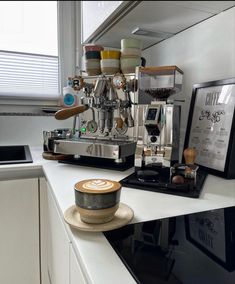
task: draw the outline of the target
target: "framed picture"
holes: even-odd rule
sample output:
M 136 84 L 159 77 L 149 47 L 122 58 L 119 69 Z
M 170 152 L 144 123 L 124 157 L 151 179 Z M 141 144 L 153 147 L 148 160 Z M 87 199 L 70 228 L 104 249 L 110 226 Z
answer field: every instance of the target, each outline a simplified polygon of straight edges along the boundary
M 194 147 L 197 152 L 195 163 L 200 166 L 200 168 L 212 174 L 227 178 L 235 178 L 235 117 L 234 113 L 235 101 L 235 78 L 208 82 L 194 85 L 193 89 L 188 121 L 186 132 L 184 148 L 190 147 Z
M 185 220 L 186 238 L 189 241 L 208 256 L 223 267 L 230 272 L 235 270 L 235 244 L 234 239 L 230 236 L 233 236 L 235 232 L 235 206 L 230 208 L 220 209 L 211 211 L 203 212 L 192 214 L 185 216 Z

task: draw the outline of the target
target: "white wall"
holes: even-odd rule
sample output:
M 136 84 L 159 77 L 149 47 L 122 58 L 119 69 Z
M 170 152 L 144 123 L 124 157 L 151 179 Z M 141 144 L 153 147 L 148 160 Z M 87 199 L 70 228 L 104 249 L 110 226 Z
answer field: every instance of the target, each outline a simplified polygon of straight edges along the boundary
M 146 58 L 148 66 L 177 65 L 184 73 L 183 94 L 186 99 L 182 113 L 181 135 L 184 136 L 188 117 L 189 105 L 191 98 L 193 84 L 222 79 L 235 77 L 235 8 L 232 8 L 186 30 L 173 37 L 158 44 L 144 51 L 142 55 Z M 213 283 L 219 284 L 222 283 L 234 283 L 234 273 L 228 273 L 216 263 L 211 260 L 200 251 L 195 248 L 183 238 L 183 234 L 179 238 L 182 242 L 183 248 L 180 246 L 176 248 L 179 257 L 186 261 L 182 252 L 188 251 L 192 256 L 191 262 L 197 266 L 198 272 L 196 276 L 192 274 L 195 269 L 190 270 L 190 262 L 188 267 L 180 267 L 181 263 L 179 258 L 178 264 L 175 267 L 174 271 L 179 278 L 184 277 L 183 282 L 188 283 L 210 283 L 204 279 L 206 272 L 213 278 Z M 184 235 L 184 228 L 181 223 L 181 231 Z M 184 137 L 180 138 L 183 142 Z
M 72 119 L 68 119 L 64 121 L 58 121 L 52 116 L 0 116 L 0 145 L 22 145 L 24 144 L 35 147 L 39 146 L 43 147 L 43 130 L 53 130 L 57 128 L 66 128 L 64 127 L 72 128 Z
M 147 66 L 177 65 L 184 73 L 183 82 L 183 93 L 186 98 L 182 114 L 182 127 L 181 132 L 184 137 L 188 115 L 189 105 L 191 97 L 193 84 L 228 78 L 235 77 L 235 8 L 232 8 L 219 14 L 184 31 L 144 51 L 142 54 L 147 60 Z M 181 136 L 181 140 L 185 139 Z

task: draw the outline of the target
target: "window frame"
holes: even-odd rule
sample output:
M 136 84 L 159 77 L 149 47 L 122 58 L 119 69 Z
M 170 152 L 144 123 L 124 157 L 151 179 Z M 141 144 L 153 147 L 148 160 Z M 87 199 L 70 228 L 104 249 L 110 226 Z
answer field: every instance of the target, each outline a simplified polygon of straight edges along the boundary
M 63 87 L 65 86 L 67 81 L 67 77 L 71 76 L 76 74 L 76 42 L 80 45 L 80 40 L 76 31 L 76 15 L 79 17 L 79 14 L 75 14 L 77 10 L 76 6 L 79 6 L 79 1 L 57 1 L 57 14 L 58 36 L 58 59 L 59 64 L 58 69 L 59 76 L 58 80 L 59 84 L 58 90 L 59 89 L 58 99 L 52 98 L 45 98 L 41 99 L 37 98 L 21 98 L 12 96 L 8 98 L 6 96 L 0 97 L 0 112 L 1 114 L 3 107 L 5 111 L 15 111 L 17 106 L 24 106 L 31 113 L 37 111 L 43 107 L 49 106 L 50 107 L 58 107 L 60 104 L 60 97 L 62 94 Z

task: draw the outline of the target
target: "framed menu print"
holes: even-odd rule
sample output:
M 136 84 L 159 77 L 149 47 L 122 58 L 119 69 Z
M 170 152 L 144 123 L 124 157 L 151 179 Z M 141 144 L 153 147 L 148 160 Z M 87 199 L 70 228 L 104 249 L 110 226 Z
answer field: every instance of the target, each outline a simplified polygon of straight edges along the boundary
M 195 163 L 200 166 L 200 168 L 212 174 L 227 178 L 235 178 L 235 117 L 234 113 L 235 99 L 235 78 L 208 82 L 194 85 L 189 113 L 189 116 L 185 140 L 185 148 L 192 147 L 196 149 L 197 153 Z
M 194 245 L 209 257 L 219 264 L 227 270 L 231 272 L 235 270 L 235 243 L 232 237 L 235 232 L 235 207 L 231 207 L 229 208 L 221 209 L 203 212 L 187 215 L 185 217 L 185 225 L 186 239 Z

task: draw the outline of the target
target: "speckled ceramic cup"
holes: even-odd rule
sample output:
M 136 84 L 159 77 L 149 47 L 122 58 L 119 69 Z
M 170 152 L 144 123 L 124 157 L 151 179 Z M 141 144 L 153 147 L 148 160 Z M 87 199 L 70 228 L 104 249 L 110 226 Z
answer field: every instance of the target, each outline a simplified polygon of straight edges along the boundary
M 121 191 L 121 185 L 119 182 L 103 179 L 87 179 L 79 182 L 75 184 L 74 188 L 75 192 L 75 203 L 80 214 L 81 220 L 86 223 L 91 223 L 98 224 L 105 223 L 111 221 L 114 217 L 114 215 L 117 210 L 119 206 Z

